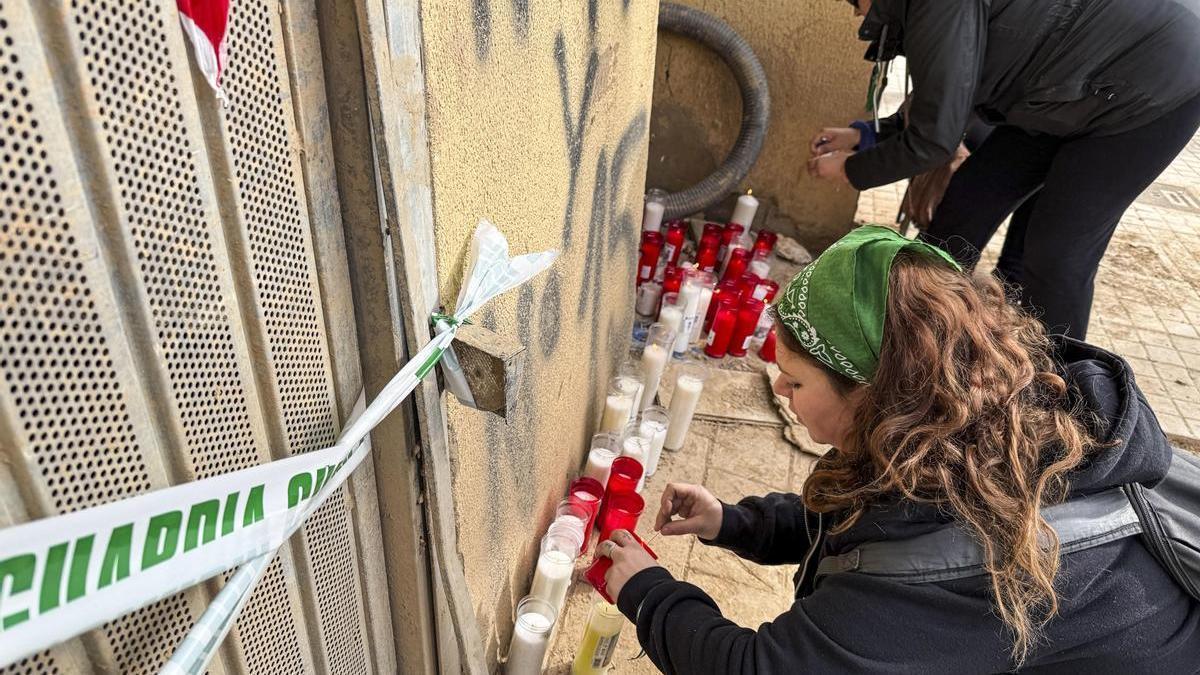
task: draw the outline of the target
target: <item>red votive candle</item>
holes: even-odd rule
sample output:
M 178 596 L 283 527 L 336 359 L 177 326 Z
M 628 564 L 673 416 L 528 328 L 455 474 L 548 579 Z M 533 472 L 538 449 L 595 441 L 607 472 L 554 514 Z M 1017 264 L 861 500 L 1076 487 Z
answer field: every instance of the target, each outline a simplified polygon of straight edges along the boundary
M 665 257 L 666 265 L 677 265 L 681 253 L 686 232 L 687 225 L 685 221 L 675 220 L 668 223 L 665 239 Z
M 673 293 L 678 294 L 680 289 L 683 277 L 683 269 L 673 266 L 668 266 L 666 269 L 662 286 L 662 294 L 664 298 L 669 294 Z
M 706 235 L 712 233 L 717 235 L 718 239 L 721 237 L 724 230 L 724 225 L 713 222 L 706 222 L 703 227 L 702 235 Z
M 604 493 L 604 486 L 598 481 L 593 478 L 583 476 L 573 481 L 568 488 L 568 499 L 584 506 L 590 512 L 585 528 L 585 538 L 581 553 L 586 550 L 588 537 L 596 523 Z
M 704 350 L 706 355 L 712 358 L 723 358 L 728 350 L 730 342 L 737 318 L 738 297 L 735 293 L 727 292 L 720 297 L 713 321 L 707 337 L 706 345 Z
M 653 279 L 663 246 L 664 236 L 656 231 L 643 231 L 641 238 L 641 251 L 636 282 L 638 286 L 645 282 Z
M 719 259 L 724 261 L 735 241 L 740 241 L 745 229 L 742 225 L 735 223 L 728 223 L 722 231 L 719 254 Z
M 697 251 L 696 260 L 698 268 L 703 271 L 710 272 L 715 270 L 718 260 L 718 251 L 720 244 L 720 237 L 713 233 L 707 233 L 701 237 L 700 243 Z
M 746 355 L 749 341 L 754 332 L 765 305 L 762 301 L 754 298 L 747 298 L 742 300 L 728 350 L 728 355 L 740 357 Z
M 635 492 L 613 494 L 606 499 L 605 512 L 601 523 L 600 542 L 608 539 L 613 531 L 623 529 L 633 533 L 636 528 L 637 523 L 644 508 L 644 499 Z
M 746 273 L 737 279 L 740 297 L 743 301 L 755 297 L 755 292 L 761 281 L 757 275 Z
M 778 234 L 768 231 L 760 230 L 757 235 L 753 248 L 755 255 L 769 256 L 773 251 L 778 239 Z
M 725 295 L 736 296 L 740 296 L 740 291 L 737 282 L 730 281 L 718 284 L 713 293 L 705 320 L 703 330 L 706 335 L 710 329 L 718 308 L 721 297 Z
M 753 296 L 764 301 L 767 305 L 774 300 L 780 287 L 778 283 L 773 280 L 767 279 L 762 279 L 759 283 Z
M 611 604 L 615 604 L 615 599 L 608 594 L 607 587 L 606 574 L 613 562 L 611 558 L 604 556 L 597 555 L 584 574 L 585 578 L 605 600 Z M 653 559 L 658 559 L 654 551 L 634 532 L 630 531 L 631 535 Z
M 746 273 L 747 267 L 750 260 L 750 251 L 743 248 L 734 248 L 729 253 L 729 258 L 721 281 L 730 280 L 736 280 Z
M 765 361 L 774 363 L 776 360 L 776 330 L 773 326 L 770 330 L 759 351 L 759 356 Z
M 645 469 L 638 460 L 632 457 L 623 456 L 615 459 L 613 463 L 605 493 L 607 498 L 613 495 L 628 492 L 635 492 L 637 486 Z

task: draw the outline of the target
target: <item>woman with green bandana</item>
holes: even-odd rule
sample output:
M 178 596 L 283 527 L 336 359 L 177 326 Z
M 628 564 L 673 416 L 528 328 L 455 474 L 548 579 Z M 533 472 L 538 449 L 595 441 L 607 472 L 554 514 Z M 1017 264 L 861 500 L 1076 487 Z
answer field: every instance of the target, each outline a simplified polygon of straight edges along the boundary
M 770 494 L 723 505 L 701 486 L 673 484 L 665 488 L 655 526 L 665 535 L 690 535 L 760 564 L 799 564 L 791 609 L 755 630 L 728 622 L 704 590 L 671 577 L 623 531 L 598 549 L 614 560 L 607 583 L 652 661 L 665 673 L 797 673 L 1196 672 L 1200 650 L 1200 608 L 1153 557 L 1112 498 L 1122 484 L 1157 485 L 1169 468 L 1173 454 L 1123 359 L 1079 341 L 1047 337 L 1039 323 L 1008 304 L 998 281 L 967 276 L 944 251 L 870 225 L 851 232 L 791 280 L 775 306 L 782 376 L 773 385 L 817 441 L 834 445 L 807 479 L 802 494 Z

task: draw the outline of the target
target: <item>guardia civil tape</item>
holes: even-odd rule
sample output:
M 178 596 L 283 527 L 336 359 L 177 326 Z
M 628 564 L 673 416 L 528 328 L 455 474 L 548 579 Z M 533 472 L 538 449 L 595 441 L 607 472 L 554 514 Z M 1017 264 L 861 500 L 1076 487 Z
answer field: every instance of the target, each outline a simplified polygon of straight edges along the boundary
M 345 429 L 335 446 L 195 482 L 187 483 L 64 515 L 39 520 L 0 530 L 0 666 L 7 665 L 240 565 L 255 563 L 237 574 L 189 636 L 170 667 L 191 673 L 196 662 L 206 664 L 275 551 L 343 482 L 370 450 L 367 434 L 409 394 L 446 353 L 459 325 L 490 299 L 525 282 L 550 266 L 558 254 L 552 251 L 509 258 L 506 239 L 492 224 L 482 220 L 475 230 L 467 274 L 454 315 L 438 322 L 439 333 L 409 361 Z

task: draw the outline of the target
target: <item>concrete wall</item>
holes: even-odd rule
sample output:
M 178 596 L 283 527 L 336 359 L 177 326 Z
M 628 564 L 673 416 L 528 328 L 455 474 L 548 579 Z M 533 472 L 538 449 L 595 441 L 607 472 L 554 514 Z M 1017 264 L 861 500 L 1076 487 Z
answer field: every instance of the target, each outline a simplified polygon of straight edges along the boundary
M 771 122 L 764 150 L 744 185 L 766 202 L 761 213 L 772 229 L 793 234 L 806 246 L 822 249 L 850 228 L 858 193 L 848 186 L 835 186 L 809 178 L 805 171 L 809 139 L 821 126 L 843 125 L 862 115 L 870 66 L 861 58 L 866 46 L 855 37 L 859 22 L 848 3 L 826 0 L 679 0 L 722 18 L 750 43 L 766 70 L 772 99 Z M 647 186 L 677 191 L 702 179 L 724 158 L 736 138 L 741 118 L 740 95 L 731 73 L 715 53 L 693 42 L 665 32 L 660 33 L 655 79 Z
M 471 232 L 479 218 L 490 218 L 508 236 L 513 253 L 556 248 L 564 252 L 554 269 L 523 288 L 493 302 L 482 314 L 482 325 L 519 338 L 527 347 L 525 375 L 516 415 L 507 421 L 449 402 L 449 425 L 460 550 L 489 659 L 508 646 L 513 605 L 526 593 L 538 542 L 571 475 L 581 464 L 596 415 L 596 401 L 617 359 L 627 348 L 632 308 L 631 290 L 645 168 L 658 6 L 654 0 L 561 3 L 544 0 L 434 0 L 422 3 L 422 15 L 435 224 L 441 297 L 451 304 L 456 296 Z

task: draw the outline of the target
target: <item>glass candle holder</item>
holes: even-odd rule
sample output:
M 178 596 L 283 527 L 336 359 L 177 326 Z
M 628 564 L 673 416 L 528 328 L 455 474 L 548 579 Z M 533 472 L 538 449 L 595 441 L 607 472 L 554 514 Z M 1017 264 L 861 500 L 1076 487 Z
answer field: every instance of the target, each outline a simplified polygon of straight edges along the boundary
M 714 273 L 697 270 L 692 274 L 700 287 L 699 301 L 696 314 L 689 337 L 689 343 L 695 343 L 705 333 L 704 328 L 716 285 L 716 277 Z
M 599 510 L 604 494 L 604 485 L 592 478 L 585 476 L 581 476 L 573 481 L 568 488 L 568 498 L 586 507 L 589 511 L 589 517 L 585 527 L 585 540 L 581 554 L 587 549 L 587 539 L 595 525 Z
M 657 315 L 662 294 L 662 284 L 654 279 L 641 284 L 637 289 L 635 305 L 635 310 L 638 315 L 645 318 L 652 318 Z
M 664 448 L 671 451 L 679 450 L 683 445 L 691 422 L 703 391 L 704 383 L 708 376 L 708 370 L 697 364 L 683 364 L 676 369 L 676 382 L 670 403 L 668 432 L 664 444 Z
M 760 230 L 757 234 L 753 249 L 756 254 L 762 254 L 768 256 L 772 253 L 778 240 L 778 234 L 770 231 Z
M 765 306 L 762 301 L 753 298 L 743 299 L 738 312 L 738 317 L 732 335 L 728 351 L 730 355 L 740 357 L 746 355 L 750 339 L 753 335 Z
M 747 299 L 753 298 L 761 280 L 758 276 L 747 272 L 737 279 L 739 290 L 740 298 L 743 302 Z
M 737 319 L 737 296 L 731 292 L 720 297 L 714 318 L 708 334 L 704 351 L 707 356 L 717 359 L 723 358 L 727 352 Z
M 776 361 L 776 328 L 772 326 L 763 342 L 762 346 L 759 351 L 759 356 L 765 361 L 773 363 Z
M 602 432 L 617 433 L 621 432 L 630 419 L 638 386 L 638 382 L 618 375 L 611 379 L 605 402 L 605 408 L 598 431 Z
M 588 621 L 584 632 L 583 639 L 572 666 L 571 675 L 607 675 L 619 636 L 625 623 L 623 615 L 615 605 L 600 600 L 594 604 L 589 612 Z
M 666 436 L 669 420 L 669 416 L 665 408 L 655 405 L 647 408 L 643 411 L 639 423 L 638 434 L 650 441 L 650 449 L 645 465 L 645 476 L 653 476 L 657 470 Z
M 749 264 L 747 268 L 748 271 L 765 279 L 769 274 L 771 265 L 769 254 L 763 253 L 757 250 L 752 251 L 752 256 Z
M 610 470 L 613 462 L 619 456 L 620 440 L 618 435 L 606 432 L 601 432 L 593 435 L 585 470 L 584 475 L 597 481 L 602 485 L 606 485 L 608 480 Z
M 750 260 L 750 250 L 743 248 L 733 248 L 729 252 L 724 270 L 722 272 L 722 280 L 734 280 L 738 279 L 747 272 L 748 267 Z
M 707 233 L 702 236 L 697 250 L 696 259 L 697 267 L 702 270 L 711 272 L 715 269 L 718 262 L 718 256 L 720 244 L 720 236 L 713 233 Z
M 504 669 L 506 675 L 539 675 L 542 671 L 542 665 L 549 642 L 550 634 L 558 614 L 550 604 L 539 598 L 528 596 L 518 603 L 513 633 Z
M 634 532 L 645 505 L 642 496 L 634 492 L 623 492 L 610 495 L 606 500 L 606 509 L 603 516 L 599 541 L 604 541 L 608 539 L 613 531 L 620 529 Z
M 552 526 L 542 539 L 538 558 L 529 595 L 543 600 L 553 608 L 556 614 L 560 612 L 572 580 L 575 560 L 578 554 L 580 538 L 566 528 Z
M 627 456 L 616 457 L 613 462 L 608 482 L 606 486 L 606 497 L 616 494 L 628 492 L 636 492 L 637 485 L 644 471 L 642 463 L 635 458 Z M 644 439 L 636 438 L 639 442 Z
M 669 360 L 675 335 L 671 327 L 664 323 L 660 322 L 651 325 L 647 334 L 646 345 L 641 356 L 640 365 L 643 381 L 644 390 L 641 405 L 643 409 L 653 404 L 660 384 L 662 374 Z
M 669 222 L 665 238 L 663 259 L 665 263 L 664 267 L 669 266 L 677 265 L 682 251 L 684 240 L 686 235 L 687 225 L 686 221 L 678 220 Z
M 700 278 L 694 274 L 689 274 L 685 279 L 682 286 L 677 304 L 682 309 L 682 320 L 680 329 L 677 334 L 673 349 L 673 354 L 680 356 L 687 352 L 690 342 L 690 337 L 697 319 L 701 294 L 703 286 Z
M 727 261 L 731 248 L 740 242 L 745 229 L 744 225 L 739 223 L 731 222 L 725 226 L 722 232 L 718 257 L 723 263 Z
M 732 296 L 740 302 L 740 290 L 737 281 L 720 282 L 717 286 L 716 286 L 705 321 L 704 330 L 706 336 L 715 317 L 715 316 L 721 297 Z
M 576 529 L 582 538 L 586 539 L 587 530 L 586 526 L 590 519 L 590 511 L 589 506 L 569 496 L 558 504 L 553 525 L 562 524 Z M 582 552 L 582 541 L 580 548 Z
M 656 231 L 644 231 L 641 237 L 640 254 L 637 277 L 637 286 L 653 279 L 664 242 L 664 236 Z
M 668 327 L 672 336 L 672 343 L 667 345 L 668 352 L 672 351 L 674 342 L 682 328 L 683 322 L 683 310 L 672 301 L 668 301 L 667 295 L 663 297 L 663 303 L 658 316 L 658 322 Z
M 636 459 L 642 468 L 641 474 L 636 484 L 635 491 L 640 493 L 644 487 L 646 477 L 645 468 L 650 452 L 650 440 L 641 436 L 638 432 L 638 423 L 630 423 L 629 428 L 629 433 L 623 441 L 622 450 L 622 457 Z M 612 479 L 610 475 L 610 484 Z
M 770 279 L 761 279 L 755 293 L 751 296 L 762 300 L 769 305 L 775 299 L 780 287 L 779 283 Z
M 645 389 L 644 378 L 640 365 L 631 359 L 625 359 L 618 369 L 618 377 L 613 381 L 618 382 L 618 386 L 624 391 L 632 390 L 632 405 L 626 422 L 633 422 L 641 409 Z

